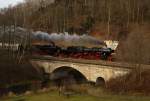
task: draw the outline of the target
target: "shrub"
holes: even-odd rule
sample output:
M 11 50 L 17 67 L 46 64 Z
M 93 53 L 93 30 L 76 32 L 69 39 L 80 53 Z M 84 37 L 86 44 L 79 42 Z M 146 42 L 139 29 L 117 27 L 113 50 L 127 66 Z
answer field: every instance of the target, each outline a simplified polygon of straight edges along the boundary
M 150 85 L 149 87 L 150 81 L 150 70 L 145 70 L 141 71 L 137 70 L 134 70 L 127 75 L 121 77 L 115 78 L 117 79 L 112 79 L 108 82 L 107 83 L 107 89 L 113 92 L 122 93 L 137 93 L 150 94 Z

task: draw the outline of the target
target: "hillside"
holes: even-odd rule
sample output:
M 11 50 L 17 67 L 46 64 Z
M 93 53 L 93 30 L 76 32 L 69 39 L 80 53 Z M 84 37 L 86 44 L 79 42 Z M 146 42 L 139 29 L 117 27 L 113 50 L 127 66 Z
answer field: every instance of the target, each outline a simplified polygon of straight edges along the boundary
M 125 0 L 117 0 L 113 1 L 109 0 L 54 0 L 52 3 L 52 0 L 44 0 L 36 1 L 36 4 L 34 1 L 30 0 L 26 0 L 26 4 L 20 4 L 15 7 L 3 10 L 1 11 L 5 13 L 0 15 L 1 21 L 0 22 L 5 22 L 6 24 L 10 24 L 14 22 L 19 26 L 24 27 L 33 28 L 31 29 L 43 31 L 50 33 L 55 32 L 65 32 L 81 34 L 88 34 L 104 39 L 115 39 L 117 40 L 125 36 L 138 24 L 142 26 L 149 26 L 150 24 L 150 5 L 149 7 L 150 1 L 148 0 L 142 0 L 144 1 L 138 0 Z M 10 16 L 15 16 L 15 18 L 11 18 Z

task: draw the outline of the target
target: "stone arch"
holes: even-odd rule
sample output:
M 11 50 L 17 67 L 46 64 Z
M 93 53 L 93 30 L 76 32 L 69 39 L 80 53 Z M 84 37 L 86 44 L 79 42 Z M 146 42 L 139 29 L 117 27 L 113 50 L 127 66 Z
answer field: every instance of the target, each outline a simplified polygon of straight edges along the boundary
M 102 77 L 97 77 L 96 82 L 96 86 L 103 87 L 105 87 L 106 83 L 104 78 Z
M 70 80 L 74 80 L 73 83 L 82 83 L 87 82 L 87 78 L 86 77 L 83 73 L 76 69 L 72 67 L 66 66 L 60 66 L 62 67 L 55 68 L 51 73 L 50 79 L 52 80 L 56 80 L 61 81 L 63 79 L 65 82 L 66 80 L 68 84 L 70 81 Z

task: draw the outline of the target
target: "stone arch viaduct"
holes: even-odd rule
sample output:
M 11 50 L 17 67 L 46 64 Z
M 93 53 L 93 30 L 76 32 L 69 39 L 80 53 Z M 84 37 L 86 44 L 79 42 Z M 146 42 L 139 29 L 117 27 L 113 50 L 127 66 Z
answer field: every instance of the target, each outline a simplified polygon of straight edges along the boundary
M 131 65 L 131 64 L 124 63 L 120 63 L 104 61 L 88 60 L 83 60 L 67 59 L 63 59 L 51 57 L 46 56 L 44 57 L 38 57 L 32 58 L 30 62 L 31 62 L 34 67 L 38 69 L 39 68 L 43 68 L 45 72 L 50 74 L 55 70 L 62 67 L 69 67 L 74 69 L 78 71 L 85 76 L 88 81 L 96 82 L 97 78 L 101 77 L 106 81 L 110 80 L 111 78 L 115 78 L 121 76 L 122 76 L 130 72 L 136 65 L 136 64 Z M 150 67 L 148 64 L 145 68 Z

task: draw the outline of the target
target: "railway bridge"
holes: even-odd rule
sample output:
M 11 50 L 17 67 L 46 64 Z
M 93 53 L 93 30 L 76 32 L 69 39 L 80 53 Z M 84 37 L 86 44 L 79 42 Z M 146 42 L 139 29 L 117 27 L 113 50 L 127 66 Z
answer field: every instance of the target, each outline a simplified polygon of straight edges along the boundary
M 87 60 L 69 59 L 65 59 L 48 56 L 44 56 L 40 57 L 36 56 L 37 57 L 33 57 L 30 62 L 31 62 L 34 67 L 38 69 L 41 68 L 45 71 L 44 72 L 49 74 L 50 76 L 50 78 L 56 78 L 60 76 L 65 76 L 66 74 L 70 74 L 74 77 L 78 79 L 80 79 L 82 78 L 87 80 L 91 82 L 96 82 L 100 79 L 102 79 L 106 82 L 111 79 L 114 78 L 125 75 L 130 72 L 133 68 L 134 67 L 136 67 L 136 64 L 131 64 L 133 65 L 126 63 L 122 63 L 112 62 L 96 60 Z

